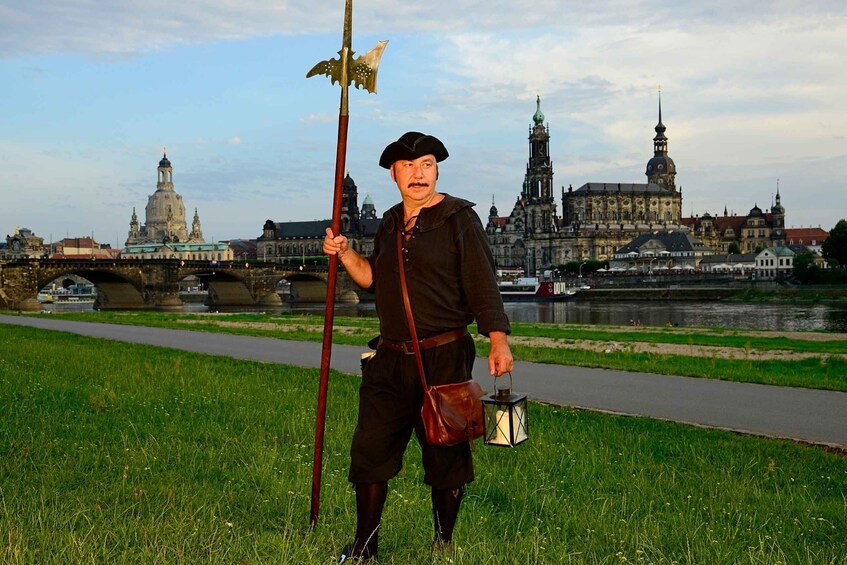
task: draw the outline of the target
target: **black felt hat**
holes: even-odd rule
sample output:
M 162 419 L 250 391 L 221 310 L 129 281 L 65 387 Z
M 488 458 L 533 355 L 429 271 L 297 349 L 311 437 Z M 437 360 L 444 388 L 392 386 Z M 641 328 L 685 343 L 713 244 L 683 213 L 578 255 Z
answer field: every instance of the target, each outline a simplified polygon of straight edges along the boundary
M 398 160 L 414 160 L 423 156 L 431 154 L 435 156 L 436 162 L 440 162 L 446 159 L 449 155 L 448 151 L 440 140 L 435 137 L 418 132 L 407 132 L 401 136 L 398 140 L 388 145 L 384 150 L 379 161 L 379 165 L 388 170 L 394 162 Z

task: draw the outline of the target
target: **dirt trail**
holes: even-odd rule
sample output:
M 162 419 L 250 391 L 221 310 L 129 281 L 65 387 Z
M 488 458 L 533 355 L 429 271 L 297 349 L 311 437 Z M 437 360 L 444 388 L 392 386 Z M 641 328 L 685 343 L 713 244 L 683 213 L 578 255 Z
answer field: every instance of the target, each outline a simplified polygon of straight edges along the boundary
M 847 355 L 814 353 L 779 350 L 762 350 L 726 347 L 628 341 L 615 342 L 586 340 L 576 340 L 564 342 L 555 339 L 534 337 L 510 336 L 510 343 L 536 347 L 571 349 L 580 349 L 604 353 L 611 353 L 623 351 L 710 358 L 717 358 L 741 360 L 796 360 L 826 356 L 847 358 Z

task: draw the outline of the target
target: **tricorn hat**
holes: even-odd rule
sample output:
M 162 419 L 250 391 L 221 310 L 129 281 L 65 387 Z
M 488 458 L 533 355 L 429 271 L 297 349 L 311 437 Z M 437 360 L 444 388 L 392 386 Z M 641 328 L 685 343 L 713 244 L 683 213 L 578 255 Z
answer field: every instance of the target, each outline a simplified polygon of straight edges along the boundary
M 398 160 L 414 160 L 423 156 L 431 154 L 435 156 L 436 162 L 440 162 L 446 159 L 449 155 L 448 151 L 440 140 L 435 137 L 418 132 L 407 132 L 401 136 L 398 140 L 389 144 L 384 150 L 379 161 L 379 165 L 388 170 L 394 162 Z

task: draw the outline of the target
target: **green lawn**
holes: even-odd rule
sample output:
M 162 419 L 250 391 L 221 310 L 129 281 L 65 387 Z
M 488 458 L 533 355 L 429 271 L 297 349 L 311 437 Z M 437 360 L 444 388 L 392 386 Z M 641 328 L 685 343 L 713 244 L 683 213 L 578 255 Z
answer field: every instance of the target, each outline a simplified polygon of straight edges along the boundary
M 347 452 L 355 416 L 357 377 L 332 373 L 330 385 L 321 522 L 313 532 L 308 527 L 317 371 L 241 361 L 13 326 L 0 326 L 0 534 L 4 563 L 329 563 L 354 528 L 353 495 L 346 482 Z M 638 418 L 626 418 L 532 404 L 530 412 L 531 440 L 514 450 L 476 446 L 477 480 L 470 486 L 456 536 L 459 563 L 831 563 L 847 563 L 847 462 L 844 455 L 790 442 L 749 437 Z M 391 485 L 381 541 L 382 563 L 426 563 L 431 531 L 428 491 L 422 485 L 418 450 L 413 440 L 401 475 Z

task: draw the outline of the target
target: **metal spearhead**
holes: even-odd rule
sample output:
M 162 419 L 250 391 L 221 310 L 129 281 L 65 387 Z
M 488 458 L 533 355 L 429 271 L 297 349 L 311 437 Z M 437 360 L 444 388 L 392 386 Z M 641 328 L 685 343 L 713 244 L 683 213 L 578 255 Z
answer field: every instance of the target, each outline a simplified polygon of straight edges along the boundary
M 344 91 L 351 82 L 358 88 L 363 88 L 371 93 L 376 93 L 377 87 L 376 83 L 378 68 L 383 52 L 388 41 L 379 41 L 375 47 L 370 50 L 363 56 L 353 58 L 354 52 L 351 47 L 352 25 L 352 0 L 346 0 L 344 29 L 342 49 L 338 52 L 340 57 L 319 62 L 306 74 L 307 78 L 317 75 L 325 75 L 329 77 L 333 84 L 339 83 Z
M 372 94 L 377 92 L 377 73 L 382 54 L 388 41 L 379 41 L 376 46 L 369 51 L 364 56 L 352 57 L 355 52 L 347 51 L 348 85 L 352 82 L 356 88 L 363 88 Z M 333 84 L 343 82 L 343 56 L 345 49 L 338 52 L 341 57 L 323 61 L 315 65 L 307 74 L 307 78 L 317 75 L 325 75 L 329 77 Z

